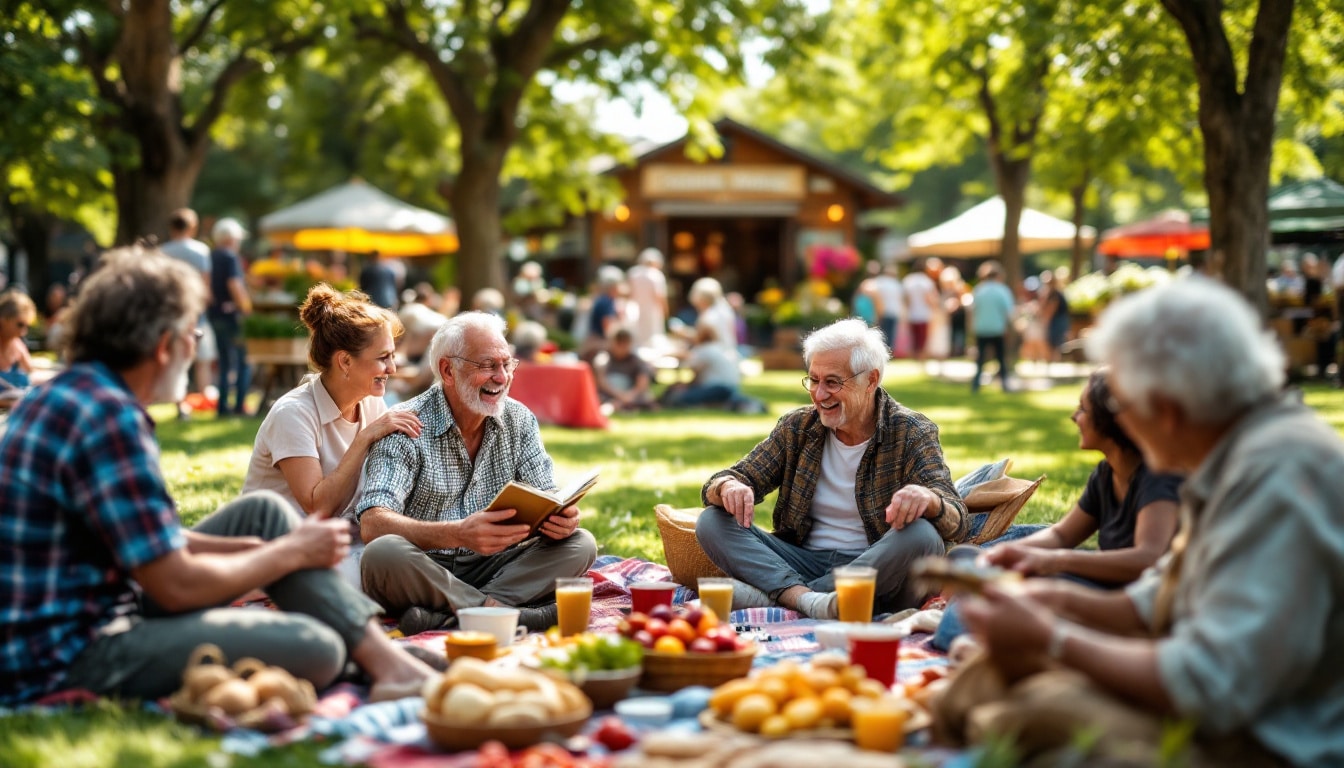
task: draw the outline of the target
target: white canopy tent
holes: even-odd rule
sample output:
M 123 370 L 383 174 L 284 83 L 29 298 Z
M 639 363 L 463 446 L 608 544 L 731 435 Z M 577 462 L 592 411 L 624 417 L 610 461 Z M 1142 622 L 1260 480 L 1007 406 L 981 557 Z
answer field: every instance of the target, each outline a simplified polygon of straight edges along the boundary
M 262 217 L 259 230 L 272 242 L 292 244 L 301 250 L 341 250 L 357 253 L 377 252 L 386 257 L 427 255 L 453 252 L 459 247 L 454 225 L 450 218 L 403 202 L 360 180 L 354 180 Z
M 1005 206 L 1001 197 L 995 196 L 977 205 L 958 216 L 933 228 L 910 235 L 908 239 L 909 253 L 913 256 L 939 256 L 972 258 L 997 257 L 1001 253 L 1005 214 Z M 1024 207 L 1019 226 L 1019 249 L 1022 254 L 1071 248 L 1076 230 L 1073 223 Z M 1081 232 L 1084 246 L 1090 246 L 1096 237 L 1095 228 L 1083 225 Z

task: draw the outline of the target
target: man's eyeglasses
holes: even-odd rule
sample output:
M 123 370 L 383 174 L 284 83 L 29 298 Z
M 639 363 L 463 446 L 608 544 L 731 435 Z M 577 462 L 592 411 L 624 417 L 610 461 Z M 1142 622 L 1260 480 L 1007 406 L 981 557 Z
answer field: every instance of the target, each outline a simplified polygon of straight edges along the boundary
M 468 358 L 457 356 L 448 356 L 454 359 L 463 361 L 472 365 L 479 371 L 488 372 L 491 376 L 503 374 L 511 374 L 517 367 L 520 361 L 516 358 L 510 358 L 502 360 L 476 361 Z
M 804 388 L 809 392 L 814 392 L 819 386 L 824 392 L 833 393 L 843 389 L 847 382 L 858 376 L 868 373 L 870 371 L 862 371 L 844 379 L 832 376 L 820 380 L 809 375 L 804 376 L 801 381 Z

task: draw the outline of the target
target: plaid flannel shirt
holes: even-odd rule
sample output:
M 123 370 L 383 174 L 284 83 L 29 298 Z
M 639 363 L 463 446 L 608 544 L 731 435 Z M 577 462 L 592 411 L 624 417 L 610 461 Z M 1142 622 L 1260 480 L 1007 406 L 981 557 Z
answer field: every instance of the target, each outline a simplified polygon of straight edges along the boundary
M 965 505 L 955 489 L 939 443 L 937 426 L 930 419 L 899 404 L 881 387 L 876 392 L 876 430 L 862 458 L 855 482 L 856 503 L 870 545 L 891 529 L 884 515 L 894 493 L 906 484 L 927 487 L 943 499 L 941 512 L 929 519 L 946 542 L 953 544 L 963 541 L 970 525 Z M 749 486 L 758 500 L 779 488 L 779 494 L 773 513 L 774 535 L 795 545 L 804 546 L 814 522 L 810 512 L 819 477 L 827 429 L 812 404 L 783 415 L 771 433 L 737 464 L 712 476 L 702 489 L 702 502 L 708 505 L 707 492 L 711 485 L 726 474 Z
M 119 375 L 99 363 L 76 364 L 15 406 L 0 445 L 0 573 L 0 704 L 22 703 L 59 689 L 73 660 L 91 643 L 99 629 L 119 616 L 137 610 L 130 571 L 186 546 L 186 538 L 161 473 L 153 422 Z

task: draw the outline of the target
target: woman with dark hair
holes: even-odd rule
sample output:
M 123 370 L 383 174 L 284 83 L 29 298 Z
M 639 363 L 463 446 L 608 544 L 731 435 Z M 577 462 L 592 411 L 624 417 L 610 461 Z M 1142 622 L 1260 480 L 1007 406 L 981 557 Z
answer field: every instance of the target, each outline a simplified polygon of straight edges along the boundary
M 982 557 L 989 563 L 1035 576 L 1062 575 L 1099 586 L 1116 587 L 1133 581 L 1166 551 L 1177 529 L 1179 476 L 1151 472 L 1145 465 L 1138 448 L 1117 422 L 1104 369 L 1092 374 L 1081 395 L 1072 419 L 1078 428 L 1080 448 L 1100 451 L 1104 456 L 1092 473 L 1081 498 L 1060 521 L 1023 539 L 989 548 Z M 1094 533 L 1098 534 L 1098 550 L 1075 549 Z
M 323 283 L 312 288 L 300 310 L 300 317 L 311 333 L 309 359 L 317 373 L 305 377 L 298 387 L 281 397 L 270 410 L 258 432 L 242 492 L 271 489 L 287 499 L 302 514 L 322 517 L 341 516 L 353 518 L 348 509 L 358 489 L 365 456 L 374 442 L 395 431 L 417 438 L 422 424 L 413 412 L 388 410 L 384 402 L 389 377 L 395 372 L 395 340 L 404 330 L 396 314 L 377 305 L 361 292 L 342 293 Z M 350 558 L 340 566 L 344 575 L 358 588 L 358 546 L 352 546 Z

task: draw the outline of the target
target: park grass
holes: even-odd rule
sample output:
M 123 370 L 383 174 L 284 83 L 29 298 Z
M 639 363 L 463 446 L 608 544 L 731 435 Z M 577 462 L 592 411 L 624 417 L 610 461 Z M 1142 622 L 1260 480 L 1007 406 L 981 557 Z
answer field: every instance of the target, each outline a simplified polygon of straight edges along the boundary
M 602 553 L 664 561 L 652 508 L 660 502 L 682 507 L 699 506 L 700 487 L 710 474 L 735 462 L 766 434 L 783 413 L 808 401 L 797 372 L 766 372 L 749 380 L 747 390 L 770 405 L 766 415 L 731 414 L 711 411 L 665 412 L 616 417 L 606 432 L 543 427 L 543 439 L 556 464 L 556 480 L 561 484 L 594 467 L 602 473 L 598 486 L 583 500 L 584 524 L 599 540 Z M 912 363 L 890 365 L 883 384 L 902 404 L 926 414 L 940 426 L 942 443 L 954 479 L 988 462 L 1012 457 L 1014 477 L 1047 477 L 1016 521 L 1049 523 L 1063 515 L 1075 502 L 1100 454 L 1078 450 L 1076 430 L 1070 420 L 1082 384 L 1075 381 L 1009 395 L 989 386 L 972 398 L 965 383 L 928 377 Z M 23 714 L 0 719 L 0 761 L 6 766 L 128 766 L 134 768 L 248 765 L 276 766 L 317 765 L 318 746 L 302 743 L 246 759 L 219 753 L 219 740 L 137 708 L 104 703 L 84 710 L 49 715 Z M 238 494 L 259 423 L 256 419 L 174 421 L 171 408 L 155 407 L 164 473 L 185 521 L 190 525 Z M 1336 429 L 1344 432 L 1344 391 L 1312 384 L 1305 388 L 1306 400 Z M 768 524 L 772 498 L 764 501 L 758 520 Z

